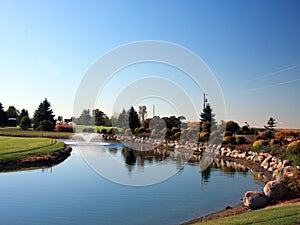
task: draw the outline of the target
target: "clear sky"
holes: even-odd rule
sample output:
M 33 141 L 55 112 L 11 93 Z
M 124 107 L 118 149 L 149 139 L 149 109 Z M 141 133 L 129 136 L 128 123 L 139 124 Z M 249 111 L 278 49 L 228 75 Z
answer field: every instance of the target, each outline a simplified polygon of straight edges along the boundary
M 78 85 L 90 65 L 107 52 L 116 47 L 127 43 L 144 40 L 161 40 L 176 43 L 189 49 L 201 57 L 214 73 L 223 91 L 228 119 L 237 120 L 242 126 L 246 120 L 252 126 L 263 126 L 272 115 L 277 121 L 279 127 L 300 128 L 300 1 L 253 0 L 245 1 L 240 0 L 218 1 L 109 1 L 18 1 L 0 1 L 0 101 L 6 109 L 13 104 L 19 111 L 23 108 L 28 109 L 31 115 L 45 96 L 51 102 L 55 115 L 62 115 L 66 118 L 72 116 L 74 99 Z M 111 106 L 109 100 L 103 107 L 103 112 Z

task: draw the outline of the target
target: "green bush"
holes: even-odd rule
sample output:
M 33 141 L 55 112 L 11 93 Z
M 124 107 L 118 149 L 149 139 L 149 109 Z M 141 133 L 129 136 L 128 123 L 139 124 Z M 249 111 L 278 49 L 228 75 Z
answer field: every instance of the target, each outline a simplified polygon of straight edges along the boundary
M 246 138 L 242 136 L 238 136 L 238 138 L 237 136 L 235 140 L 236 144 L 245 144 L 246 142 Z
M 44 131 L 53 131 L 53 123 L 48 120 L 42 120 L 39 124 L 38 128 L 37 129 L 37 130 Z
M 253 143 L 252 148 L 252 150 L 257 152 L 261 151 L 262 152 L 268 152 L 269 150 L 268 151 L 267 147 L 269 144 L 269 142 L 265 140 L 257 140 Z
M 231 137 L 232 136 L 227 136 L 223 138 L 223 144 L 235 144 L 235 138 Z
M 178 132 L 174 134 L 174 139 L 179 139 L 181 134 L 181 132 Z
M 296 154 L 294 155 L 299 154 L 300 154 L 300 140 L 295 140 L 297 141 L 294 141 L 288 144 L 287 148 L 287 152 L 291 154 Z
M 27 116 L 23 116 L 20 121 L 20 125 L 19 123 L 21 129 L 24 130 L 28 130 L 26 129 L 31 128 L 31 121 L 29 117 Z
M 226 137 L 230 137 L 234 134 L 230 131 L 225 131 L 225 132 L 224 136 Z
M 236 134 L 239 135 L 243 135 L 244 133 L 244 131 L 240 129 L 237 131 L 236 130 Z
M 210 134 L 209 132 L 202 132 L 204 131 L 200 132 L 199 137 L 199 141 L 202 142 L 207 142 L 209 140 Z

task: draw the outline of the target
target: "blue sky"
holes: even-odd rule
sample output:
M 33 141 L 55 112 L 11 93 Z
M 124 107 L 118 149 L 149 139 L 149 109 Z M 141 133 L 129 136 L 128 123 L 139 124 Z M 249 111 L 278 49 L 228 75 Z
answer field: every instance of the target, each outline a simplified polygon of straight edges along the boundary
M 127 43 L 144 40 L 161 40 L 175 43 L 189 49 L 201 57 L 214 73 L 223 91 L 228 119 L 236 120 L 242 125 L 246 121 L 253 126 L 263 126 L 271 115 L 277 120 L 279 127 L 300 128 L 299 114 L 300 110 L 300 1 L 132 1 L 0 1 L 0 64 L 1 94 L 0 101 L 6 109 L 11 104 L 19 109 L 26 108 L 32 114 L 42 100 L 47 96 L 56 115 L 62 115 L 66 118 L 72 116 L 74 97 L 81 80 L 88 68 L 100 57 L 114 48 Z M 108 101 L 103 110 L 110 108 Z

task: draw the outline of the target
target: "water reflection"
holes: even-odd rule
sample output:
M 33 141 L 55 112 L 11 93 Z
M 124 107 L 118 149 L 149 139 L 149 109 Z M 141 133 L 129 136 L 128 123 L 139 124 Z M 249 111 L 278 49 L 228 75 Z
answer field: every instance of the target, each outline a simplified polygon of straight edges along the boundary
M 182 170 L 187 162 L 188 157 L 192 156 L 190 154 L 188 155 L 186 154 L 159 148 L 151 150 L 145 151 L 138 151 L 124 146 L 121 150 L 122 155 L 127 168 L 130 173 L 136 165 L 137 166 L 142 169 L 143 167 L 158 163 L 164 160 L 169 160 L 175 162 L 177 170 Z M 253 176 L 254 180 L 261 182 L 263 181 L 265 182 L 267 178 L 260 173 L 248 168 L 241 164 L 235 162 L 213 157 L 209 155 L 199 155 L 199 162 L 189 162 L 189 165 L 194 166 L 198 166 L 201 173 L 201 183 L 203 184 L 208 183 L 211 176 L 211 170 L 215 168 L 220 169 L 223 173 L 228 175 L 232 177 L 237 173 L 238 173 L 246 177 L 250 171 Z M 111 150 L 110 148 L 110 152 L 116 153 L 117 149 Z

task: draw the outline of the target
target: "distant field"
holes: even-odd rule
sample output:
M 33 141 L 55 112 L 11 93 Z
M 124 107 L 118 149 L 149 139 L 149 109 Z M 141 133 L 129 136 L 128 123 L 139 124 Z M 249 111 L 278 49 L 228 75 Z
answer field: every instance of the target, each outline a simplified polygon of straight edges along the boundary
M 277 206 L 270 208 L 252 211 L 247 213 L 215 220 L 203 223 L 199 223 L 199 225 L 212 225 L 216 224 L 221 225 L 230 225 L 253 224 L 276 225 L 294 225 L 299 224 L 300 220 L 300 202 L 296 203 L 290 204 L 289 205 Z
M 36 138 L 14 137 L 8 137 L 0 136 L 0 161 L 15 159 L 18 159 L 31 156 L 44 154 L 57 151 L 63 149 L 65 144 L 62 142 L 53 139 L 47 138 Z
M 10 127 L 6 127 L 4 128 L 0 128 L 0 136 L 4 136 L 23 137 L 43 137 L 64 138 L 68 138 L 74 135 L 72 134 L 74 133 L 66 132 L 54 132 L 44 131 L 26 130 L 21 130 L 20 128 Z

